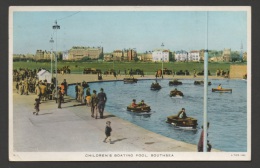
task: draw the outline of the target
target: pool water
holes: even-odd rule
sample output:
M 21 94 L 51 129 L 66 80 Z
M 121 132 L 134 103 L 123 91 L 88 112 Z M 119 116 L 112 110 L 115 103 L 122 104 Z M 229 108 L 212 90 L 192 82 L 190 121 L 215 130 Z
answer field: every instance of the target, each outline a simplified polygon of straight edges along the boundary
M 155 80 L 140 80 L 136 83 L 132 84 L 125 84 L 121 81 L 89 83 L 91 90 L 91 94 L 94 89 L 99 92 L 100 88 L 102 87 L 107 95 L 108 100 L 106 104 L 105 111 L 113 114 L 121 118 L 146 129 L 170 138 L 193 144 L 197 144 L 198 142 L 203 122 L 203 105 L 204 87 L 203 86 L 194 85 L 194 80 L 180 80 L 184 85 L 174 86 L 168 86 L 169 79 L 157 80 L 162 87 L 162 89 L 158 91 L 150 90 L 151 83 Z M 224 151 L 231 152 L 247 152 L 247 82 L 242 80 L 227 80 L 210 80 L 212 85 L 208 87 L 208 121 L 210 122 L 210 126 L 208 130 L 208 139 L 214 148 Z M 183 106 L 186 110 L 187 116 L 193 117 L 198 120 L 198 130 L 185 130 L 177 128 L 170 124 L 165 122 L 167 117 L 168 116 L 177 114 Z M 134 98 L 138 103 L 143 99 L 145 103 L 151 106 L 151 115 L 140 115 L 132 112 L 128 112 L 126 108 L 132 101 Z M 233 93 L 218 93 L 210 91 L 212 88 L 216 88 L 221 83 L 223 88 L 233 88 Z M 176 87 L 179 90 L 183 92 L 184 96 L 183 98 L 171 98 L 168 93 Z M 75 97 L 75 84 L 68 87 L 68 93 L 71 97 Z

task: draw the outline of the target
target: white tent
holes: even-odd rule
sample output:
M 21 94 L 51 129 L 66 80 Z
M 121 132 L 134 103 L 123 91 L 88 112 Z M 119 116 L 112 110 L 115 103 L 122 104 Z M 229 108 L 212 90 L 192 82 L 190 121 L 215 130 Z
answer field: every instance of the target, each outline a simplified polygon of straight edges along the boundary
M 37 73 L 38 79 L 44 81 L 46 78 L 47 82 L 47 83 L 51 83 L 51 73 L 50 73 L 46 70 L 42 70 Z

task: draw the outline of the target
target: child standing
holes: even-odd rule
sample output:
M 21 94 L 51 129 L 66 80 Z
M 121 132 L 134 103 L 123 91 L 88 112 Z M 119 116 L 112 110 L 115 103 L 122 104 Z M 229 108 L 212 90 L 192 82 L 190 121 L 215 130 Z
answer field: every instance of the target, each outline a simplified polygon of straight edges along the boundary
M 87 88 L 86 93 L 86 104 L 89 108 L 91 106 L 90 102 L 91 98 L 90 88 Z
M 40 112 L 39 108 L 39 104 L 41 104 L 40 101 L 40 99 L 38 98 L 35 99 L 34 107 L 36 111 L 37 112 L 34 112 L 32 113 L 38 115 L 39 110 Z
M 110 125 L 111 123 L 112 122 L 108 121 L 107 120 L 106 125 L 105 131 L 106 137 L 103 142 L 107 143 L 106 142 L 106 140 L 109 139 L 110 144 L 112 144 L 111 139 L 111 135 L 112 129 Z

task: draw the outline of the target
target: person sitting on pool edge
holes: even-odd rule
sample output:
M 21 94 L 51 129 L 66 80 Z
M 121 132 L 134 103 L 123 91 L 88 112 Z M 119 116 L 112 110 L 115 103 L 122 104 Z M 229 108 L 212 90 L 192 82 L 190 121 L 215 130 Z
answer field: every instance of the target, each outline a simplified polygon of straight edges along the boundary
M 177 116 L 179 117 L 177 118 L 182 118 L 183 119 L 187 118 L 186 111 L 185 113 L 185 108 L 182 108 L 182 110 L 178 112 Z
M 144 107 L 142 106 L 147 106 L 144 102 L 144 100 L 140 100 L 142 101 L 138 103 L 138 106 Z
M 131 106 L 135 108 L 136 107 L 137 107 L 136 101 L 137 100 L 133 99 Z

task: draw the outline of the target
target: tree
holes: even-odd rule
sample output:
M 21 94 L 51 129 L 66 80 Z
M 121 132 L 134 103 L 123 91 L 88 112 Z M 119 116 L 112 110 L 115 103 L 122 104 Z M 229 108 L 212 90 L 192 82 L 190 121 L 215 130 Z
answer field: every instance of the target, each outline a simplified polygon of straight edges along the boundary
M 139 61 L 138 57 L 134 57 L 134 61 L 137 62 Z
M 89 61 L 90 59 L 90 58 L 86 56 L 82 58 L 81 61 L 86 62 L 84 61 Z
M 239 52 L 235 51 L 236 52 L 231 52 L 231 58 L 232 62 L 234 62 L 239 60 L 240 56 Z
M 103 61 L 104 57 L 104 56 L 103 52 L 99 54 L 99 59 L 102 59 Z

